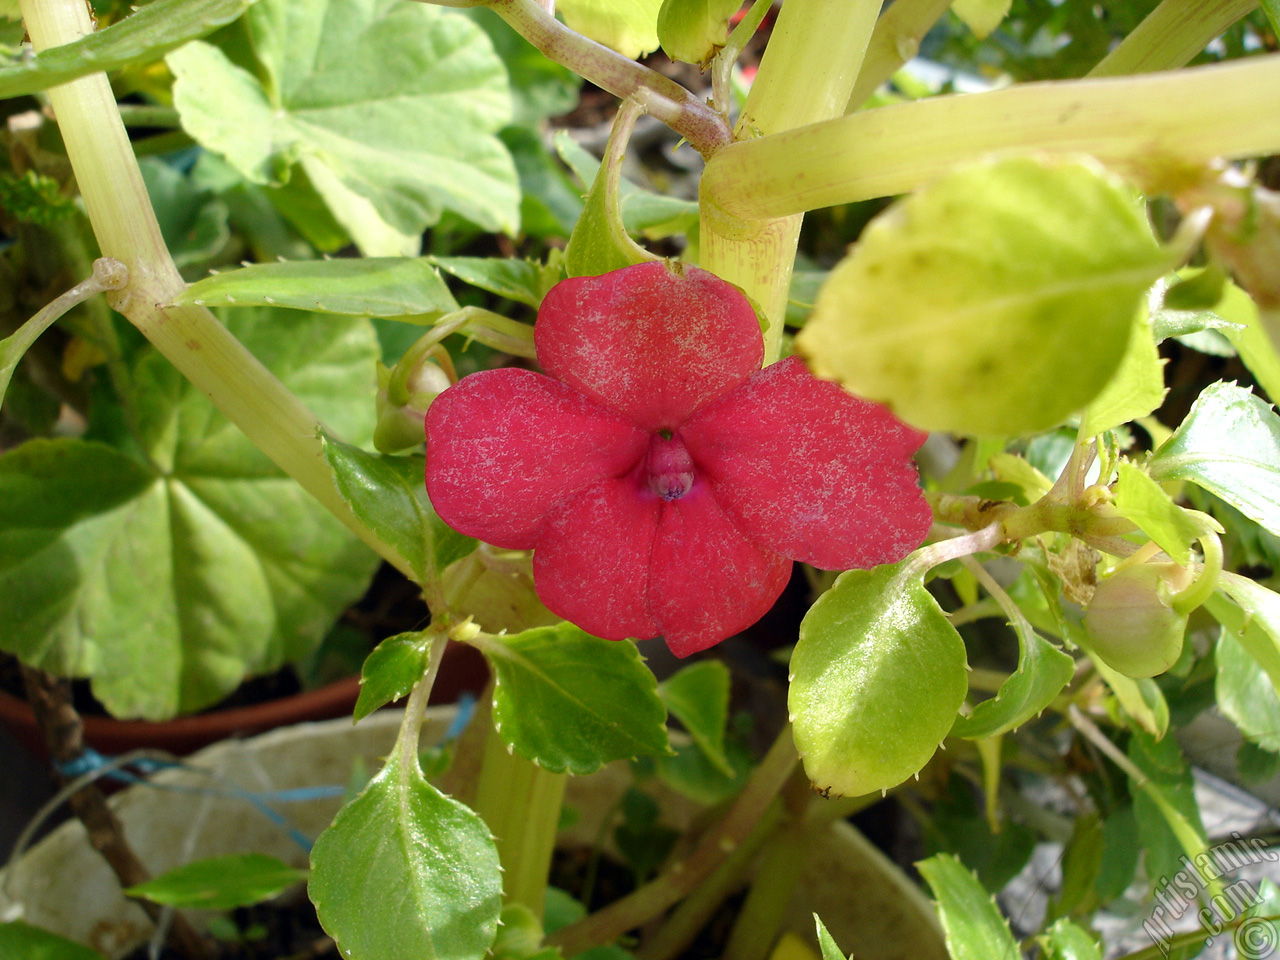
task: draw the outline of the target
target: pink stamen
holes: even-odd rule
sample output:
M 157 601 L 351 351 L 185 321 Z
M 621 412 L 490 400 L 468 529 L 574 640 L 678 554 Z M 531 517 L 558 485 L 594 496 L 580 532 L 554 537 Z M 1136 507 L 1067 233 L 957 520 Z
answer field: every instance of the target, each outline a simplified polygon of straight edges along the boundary
M 652 436 L 646 461 L 649 489 L 656 495 L 668 502 L 681 499 L 689 493 L 694 481 L 694 464 L 683 441 L 677 436 L 663 437 L 662 432 Z

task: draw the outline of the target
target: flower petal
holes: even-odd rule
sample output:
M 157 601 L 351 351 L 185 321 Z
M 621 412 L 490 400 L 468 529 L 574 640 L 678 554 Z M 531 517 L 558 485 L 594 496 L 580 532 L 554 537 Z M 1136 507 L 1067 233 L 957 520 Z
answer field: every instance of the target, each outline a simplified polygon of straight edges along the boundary
M 608 479 L 580 491 L 561 503 L 549 516 L 534 551 L 535 586 L 541 600 L 549 609 L 590 633 L 608 639 L 650 639 L 660 633 L 648 609 L 649 560 L 662 503 L 655 495 L 641 496 L 634 476 Z
M 426 486 L 431 503 L 443 520 L 461 532 L 503 548 L 522 549 L 533 547 L 544 517 L 553 506 L 603 478 L 629 474 L 647 451 L 648 436 L 623 418 L 554 379 L 525 370 L 508 368 L 471 374 L 433 400 L 426 417 L 427 443 Z
M 850 395 L 835 384 L 815 378 L 797 357 L 766 367 L 738 389 L 699 412 L 680 431 L 698 468 L 708 476 L 717 498 L 750 536 L 789 556 L 825 569 L 865 568 L 899 560 L 923 541 L 931 522 L 931 512 L 918 485 L 916 468 L 910 458 L 927 436 L 901 423 L 885 408 Z
M 740 290 L 704 270 L 651 261 L 596 277 L 575 277 L 555 285 L 542 302 L 535 329 L 537 356 L 544 370 L 649 430 L 673 429 L 704 404 L 739 385 L 758 369 L 763 357 L 762 335 L 753 309 Z
M 652 553 L 648 604 L 670 649 L 678 658 L 703 650 L 750 626 L 767 612 L 787 584 L 793 566 L 789 559 L 748 539 L 721 507 L 707 485 L 695 485 L 683 499 L 664 504 Z

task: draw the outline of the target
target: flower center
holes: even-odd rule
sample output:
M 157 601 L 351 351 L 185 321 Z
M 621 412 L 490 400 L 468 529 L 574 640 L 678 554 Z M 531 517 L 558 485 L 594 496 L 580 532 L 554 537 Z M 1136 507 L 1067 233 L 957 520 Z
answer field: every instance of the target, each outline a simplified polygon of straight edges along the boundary
M 646 467 L 649 489 L 656 495 L 669 502 L 683 498 L 690 490 L 694 481 L 694 464 L 682 440 L 668 431 L 664 430 L 652 436 L 646 460 Z

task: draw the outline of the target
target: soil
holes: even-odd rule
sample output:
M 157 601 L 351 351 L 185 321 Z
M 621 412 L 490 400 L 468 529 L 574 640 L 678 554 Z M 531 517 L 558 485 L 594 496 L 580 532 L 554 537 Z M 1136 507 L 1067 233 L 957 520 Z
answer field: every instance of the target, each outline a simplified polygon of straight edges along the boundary
M 215 960 L 342 960 L 334 941 L 324 933 L 303 887 L 299 886 L 268 903 L 234 910 L 227 915 L 227 928 L 215 945 Z M 551 872 L 551 882 L 580 900 L 586 893 L 593 911 L 631 892 L 635 886 L 635 877 L 629 869 L 608 858 L 596 859 L 590 850 L 582 848 L 556 851 Z M 682 960 L 713 960 L 722 954 L 744 896 L 739 894 L 725 901 L 693 943 L 681 955 Z M 153 960 L 144 944 L 125 956 L 124 960 Z M 159 960 L 189 960 L 166 946 L 159 954 Z M 592 878 L 592 890 L 583 890 L 588 875 Z
M 234 910 L 228 916 L 228 935 L 235 931 L 235 938 L 225 936 L 216 942 L 213 955 L 219 960 L 342 960 L 334 941 L 324 933 L 317 919 L 314 907 L 307 898 L 304 889 L 300 886 L 268 903 Z M 152 960 L 146 944 L 129 953 L 124 960 Z M 159 960 L 189 960 L 167 947 L 159 953 Z

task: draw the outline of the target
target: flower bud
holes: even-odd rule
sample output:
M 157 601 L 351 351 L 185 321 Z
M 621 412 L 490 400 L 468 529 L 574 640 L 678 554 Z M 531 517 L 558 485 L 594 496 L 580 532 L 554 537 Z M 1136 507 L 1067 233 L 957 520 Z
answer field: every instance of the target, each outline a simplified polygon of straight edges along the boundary
M 385 454 L 394 454 L 417 447 L 424 442 L 424 415 L 432 400 L 451 385 L 447 372 L 432 360 L 424 359 L 407 373 L 398 368 L 390 369 L 378 363 L 377 420 L 373 440 L 376 449 Z
M 1187 614 L 1176 612 L 1171 603 L 1171 596 L 1190 584 L 1192 571 L 1173 563 L 1143 563 L 1120 569 L 1098 584 L 1083 620 L 1094 653 L 1112 668 L 1127 676 L 1137 679 L 1152 677 L 1169 669 L 1177 660 L 1181 652 L 1187 624 Z

